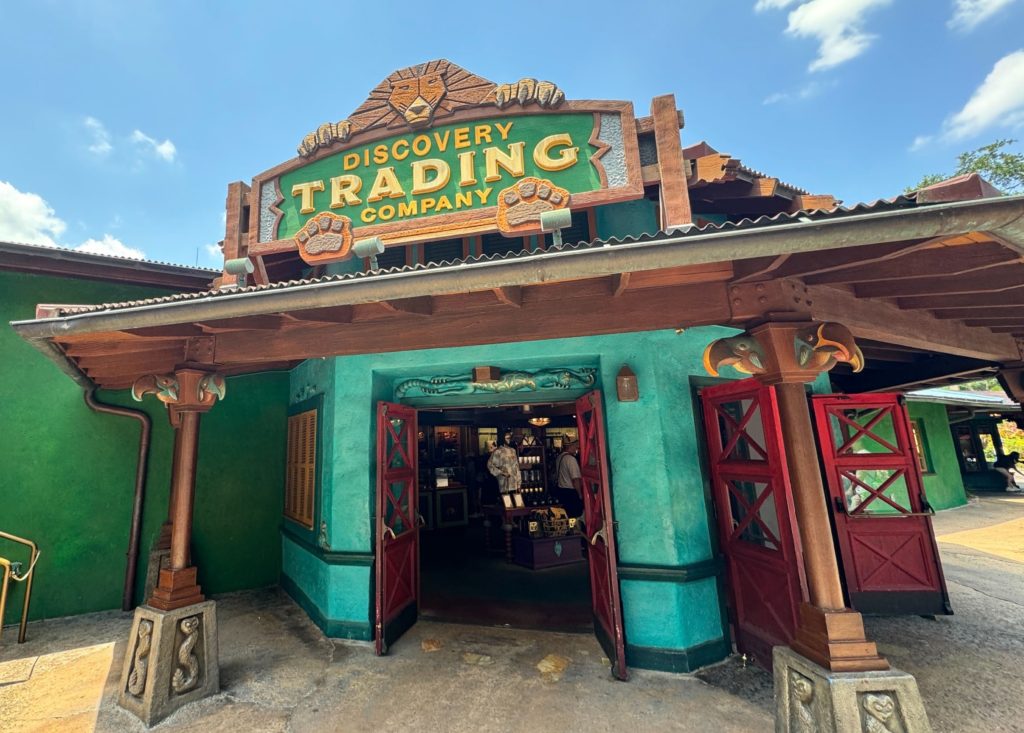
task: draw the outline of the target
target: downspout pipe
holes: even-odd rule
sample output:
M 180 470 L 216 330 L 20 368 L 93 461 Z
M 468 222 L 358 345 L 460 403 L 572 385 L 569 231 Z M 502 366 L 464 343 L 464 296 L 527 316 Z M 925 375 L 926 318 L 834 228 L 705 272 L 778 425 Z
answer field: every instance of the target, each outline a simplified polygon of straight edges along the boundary
M 96 387 L 92 386 L 84 390 L 85 403 L 95 412 L 131 418 L 139 421 L 141 427 L 128 550 L 124 585 L 122 599 L 122 611 L 131 611 L 134 607 L 134 586 L 138 564 L 144 500 L 152 422 L 148 414 L 141 410 L 122 407 L 99 402 L 95 397 Z

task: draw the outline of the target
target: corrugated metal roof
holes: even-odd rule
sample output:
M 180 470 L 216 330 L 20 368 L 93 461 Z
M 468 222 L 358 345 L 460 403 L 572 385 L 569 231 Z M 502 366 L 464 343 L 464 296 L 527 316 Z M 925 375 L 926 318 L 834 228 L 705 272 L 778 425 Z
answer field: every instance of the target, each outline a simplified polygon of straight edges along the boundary
M 398 273 L 409 273 L 455 267 L 482 262 L 540 259 L 558 252 L 609 247 L 627 244 L 655 243 L 661 240 L 719 232 L 761 229 L 798 222 L 840 218 L 847 216 L 887 212 L 916 206 L 914 195 L 902 195 L 894 198 L 827 210 L 813 210 L 764 216 L 753 219 L 745 218 L 739 221 L 695 226 L 684 232 L 649 234 L 619 238 L 599 239 L 588 242 L 568 243 L 538 251 L 522 250 L 499 255 L 484 255 L 447 261 L 313 278 L 284 281 L 261 285 L 178 294 L 156 298 L 65 308 L 59 311 L 60 316 L 106 311 L 184 301 L 215 298 L 224 296 L 284 289 L 298 286 L 363 279 Z
M 9 242 L 0 241 L 0 252 L 6 252 L 31 255 L 61 257 L 71 255 L 76 258 L 88 259 L 99 264 L 112 264 L 123 265 L 142 264 L 162 268 L 168 268 L 187 274 L 217 275 L 221 272 L 216 269 L 187 266 L 168 262 L 114 255 L 99 254 L 80 250 L 50 245 Z
M 1001 392 L 986 392 L 970 390 L 959 390 L 944 388 L 928 388 L 907 393 L 907 398 L 913 401 L 992 408 L 1020 409 L 1020 405 Z

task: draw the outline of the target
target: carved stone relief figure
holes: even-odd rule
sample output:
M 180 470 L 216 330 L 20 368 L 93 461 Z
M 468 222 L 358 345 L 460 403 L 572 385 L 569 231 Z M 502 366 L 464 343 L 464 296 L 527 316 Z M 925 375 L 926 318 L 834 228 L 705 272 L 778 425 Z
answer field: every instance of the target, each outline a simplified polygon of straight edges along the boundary
M 794 670 L 790 670 L 790 733 L 816 733 L 819 729 L 812 712 L 811 705 L 814 695 L 814 684 L 810 679 Z
M 861 703 L 863 710 L 863 730 L 867 733 L 903 733 L 903 727 L 900 722 L 895 701 L 891 695 L 882 693 L 874 693 L 872 694 L 864 694 L 861 699 Z
M 145 687 L 148 667 L 148 660 L 152 639 L 153 622 L 145 619 L 140 621 L 138 629 L 132 669 L 127 682 L 127 692 L 136 697 L 141 697 Z
M 193 650 L 199 640 L 200 620 L 199 616 L 192 616 L 181 621 L 179 628 L 184 637 L 178 649 L 177 656 L 178 666 L 175 670 L 171 681 L 171 685 L 174 692 L 180 695 L 194 688 L 199 680 L 200 663 Z

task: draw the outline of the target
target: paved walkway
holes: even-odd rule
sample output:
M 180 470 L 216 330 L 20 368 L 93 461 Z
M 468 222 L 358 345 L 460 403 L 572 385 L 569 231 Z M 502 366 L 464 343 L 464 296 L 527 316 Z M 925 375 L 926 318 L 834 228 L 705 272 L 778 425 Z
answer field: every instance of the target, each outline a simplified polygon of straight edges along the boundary
M 336 643 L 324 638 L 303 612 L 278 590 L 231 594 L 219 599 L 222 693 L 178 712 L 158 727 L 160 731 L 503 731 L 772 731 L 772 680 L 766 672 L 735 659 L 695 675 L 673 675 L 635 670 L 630 684 L 614 682 L 594 637 L 420 622 L 394 646 L 391 656 L 377 659 L 368 645 Z M 931 620 L 917 617 L 867 618 L 867 631 L 894 665 L 916 675 L 936 732 L 1024 732 L 1024 559 L 1021 555 L 1024 498 L 986 498 L 965 508 L 941 513 L 934 519 L 955 616 Z M 0 649 L 0 731 L 143 731 L 142 724 L 114 703 L 130 618 L 114 611 L 30 625 L 28 644 L 15 646 L 10 628 Z

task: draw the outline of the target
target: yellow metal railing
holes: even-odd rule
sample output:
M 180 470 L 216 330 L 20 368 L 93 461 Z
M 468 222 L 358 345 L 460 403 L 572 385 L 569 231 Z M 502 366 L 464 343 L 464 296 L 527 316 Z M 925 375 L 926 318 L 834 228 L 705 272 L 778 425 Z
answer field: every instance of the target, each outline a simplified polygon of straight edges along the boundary
M 2 570 L 2 579 L 0 579 L 0 635 L 2 635 L 3 623 L 9 584 L 11 580 L 18 582 L 26 582 L 23 608 L 19 630 L 18 643 L 24 643 L 26 639 L 27 623 L 35 565 L 40 554 L 37 546 L 34 542 L 0 531 L 0 538 L 9 540 L 29 547 L 31 551 L 29 566 L 26 572 L 21 573 L 21 563 L 10 561 L 0 556 L 0 570 Z

